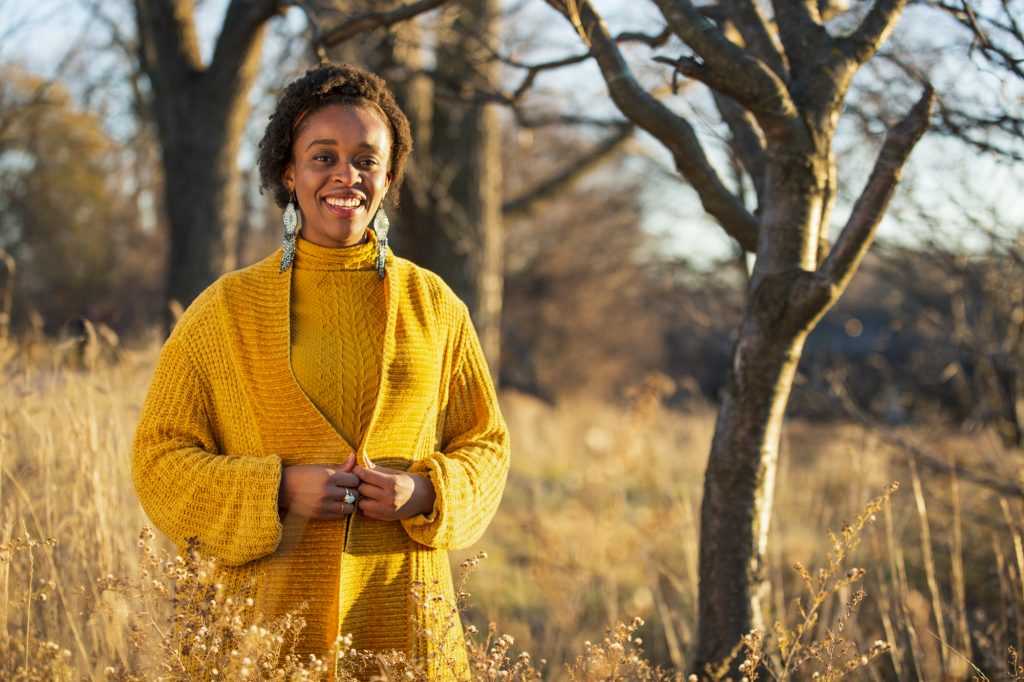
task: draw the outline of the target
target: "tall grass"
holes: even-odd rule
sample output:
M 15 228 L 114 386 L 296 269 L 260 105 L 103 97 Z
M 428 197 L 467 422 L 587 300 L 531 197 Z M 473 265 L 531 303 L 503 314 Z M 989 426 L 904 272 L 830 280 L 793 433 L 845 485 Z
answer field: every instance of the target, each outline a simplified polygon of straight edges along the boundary
M 471 662 L 477 679 L 529 679 L 539 671 L 545 679 L 668 679 L 659 668 L 687 671 L 693 659 L 698 591 L 697 550 L 702 474 L 714 424 L 713 408 L 698 405 L 686 413 L 661 408 L 654 382 L 621 406 L 581 400 L 553 406 L 510 392 L 501 398 L 514 438 L 513 468 L 499 514 L 479 546 L 453 558 L 472 560 L 481 547 L 491 556 L 473 577 L 465 620 L 472 633 Z M 832 679 L 852 664 L 856 679 L 903 680 L 1024 679 L 1010 657 L 1024 642 L 1024 521 L 1022 499 L 919 466 L 878 434 L 854 424 L 790 422 L 786 427 L 770 542 L 769 589 L 763 601 L 768 627 L 737 647 L 752 679 Z M 173 550 L 160 537 L 140 548 L 140 532 L 148 523 L 134 496 L 128 471 L 131 439 L 155 356 L 155 343 L 88 371 L 73 369 L 55 347 L 0 349 L 0 679 L 95 679 L 185 675 L 168 662 L 173 638 L 168 593 L 176 586 L 164 571 L 173 564 Z M 1024 454 L 1002 448 L 997 439 L 933 425 L 904 430 L 899 436 L 950 460 L 1019 484 Z M 894 479 L 905 483 L 887 504 L 863 510 Z M 285 640 L 295 622 L 263 634 Z M 816 580 L 829 569 L 836 580 L 817 590 Z M 843 529 L 858 528 L 847 546 Z M 405 670 L 397 661 L 370 663 Z M 169 563 L 153 558 L 171 551 Z

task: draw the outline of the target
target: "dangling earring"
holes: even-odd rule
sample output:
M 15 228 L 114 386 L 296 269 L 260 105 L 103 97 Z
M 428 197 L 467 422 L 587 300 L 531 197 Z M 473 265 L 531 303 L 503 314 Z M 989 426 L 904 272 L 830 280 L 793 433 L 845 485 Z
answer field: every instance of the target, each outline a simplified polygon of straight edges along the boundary
M 379 280 L 385 278 L 385 265 L 388 247 L 388 240 L 387 236 L 390 225 L 389 220 L 384 210 L 383 205 L 381 205 L 376 213 L 372 222 L 372 226 L 378 242 L 378 252 L 376 262 L 376 268 Z
M 294 259 L 297 235 L 301 228 L 301 216 L 296 209 L 297 198 L 293 192 L 284 211 L 282 219 L 284 227 L 283 252 L 280 267 L 280 272 L 283 273 L 291 266 Z

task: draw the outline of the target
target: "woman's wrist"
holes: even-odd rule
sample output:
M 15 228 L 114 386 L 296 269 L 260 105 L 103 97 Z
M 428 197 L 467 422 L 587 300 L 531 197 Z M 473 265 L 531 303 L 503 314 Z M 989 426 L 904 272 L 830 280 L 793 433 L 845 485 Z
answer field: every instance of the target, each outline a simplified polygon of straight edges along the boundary
M 431 478 L 425 474 L 414 474 L 416 492 L 418 499 L 415 512 L 412 516 L 419 515 L 430 516 L 433 512 L 436 499 L 436 493 Z

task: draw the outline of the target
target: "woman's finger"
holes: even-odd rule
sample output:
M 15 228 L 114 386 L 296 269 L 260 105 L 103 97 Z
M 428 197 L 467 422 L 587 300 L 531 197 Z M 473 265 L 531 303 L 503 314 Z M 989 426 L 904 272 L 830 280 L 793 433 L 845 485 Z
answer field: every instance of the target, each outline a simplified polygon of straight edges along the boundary
M 357 491 L 361 499 L 379 500 L 383 499 L 387 495 L 386 488 L 375 485 L 365 482 L 363 482 L 358 486 Z
M 382 487 L 397 474 L 404 473 L 398 470 L 386 468 L 379 465 L 372 469 L 365 468 L 358 465 L 352 469 L 352 473 L 358 476 L 362 481 L 371 483 Z
M 352 488 L 359 486 L 361 481 L 359 477 L 352 473 L 337 470 L 329 476 L 328 482 L 333 485 Z
M 388 516 L 389 509 L 384 505 L 374 500 L 366 498 L 362 498 L 357 503 L 360 512 L 367 517 L 378 520 L 393 520 L 393 516 Z
M 356 463 L 356 456 L 355 452 L 350 452 L 348 457 L 342 467 L 344 471 L 348 472 L 352 470 Z

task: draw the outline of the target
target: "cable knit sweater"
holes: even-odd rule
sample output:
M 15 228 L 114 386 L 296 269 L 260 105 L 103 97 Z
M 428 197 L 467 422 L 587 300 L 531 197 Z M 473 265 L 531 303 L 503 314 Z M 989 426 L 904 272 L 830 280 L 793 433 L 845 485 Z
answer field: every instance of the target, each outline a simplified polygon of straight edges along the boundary
M 140 500 L 154 524 L 182 548 L 193 538 L 202 553 L 220 560 L 219 580 L 231 592 L 255 584 L 258 610 L 270 619 L 306 604 L 301 651 L 326 655 L 338 635 L 352 634 L 357 649 L 402 649 L 418 657 L 434 657 L 437 646 L 415 631 L 438 626 L 437 615 L 409 598 L 415 582 L 455 600 L 446 550 L 464 547 L 478 540 L 498 507 L 509 464 L 508 435 L 480 347 L 465 307 L 437 276 L 389 254 L 384 282 L 371 271 L 373 242 L 338 262 L 327 250 L 301 242 L 296 265 L 279 274 L 280 250 L 256 265 L 222 277 L 191 304 L 162 350 L 136 434 L 132 472 Z M 342 463 L 352 450 L 364 466 L 367 454 L 376 464 L 430 476 L 437 496 L 432 513 L 394 522 L 377 521 L 358 514 L 335 521 L 308 520 L 294 515 L 279 516 L 277 502 L 282 465 Z M 434 663 L 432 677 L 455 677 Z

